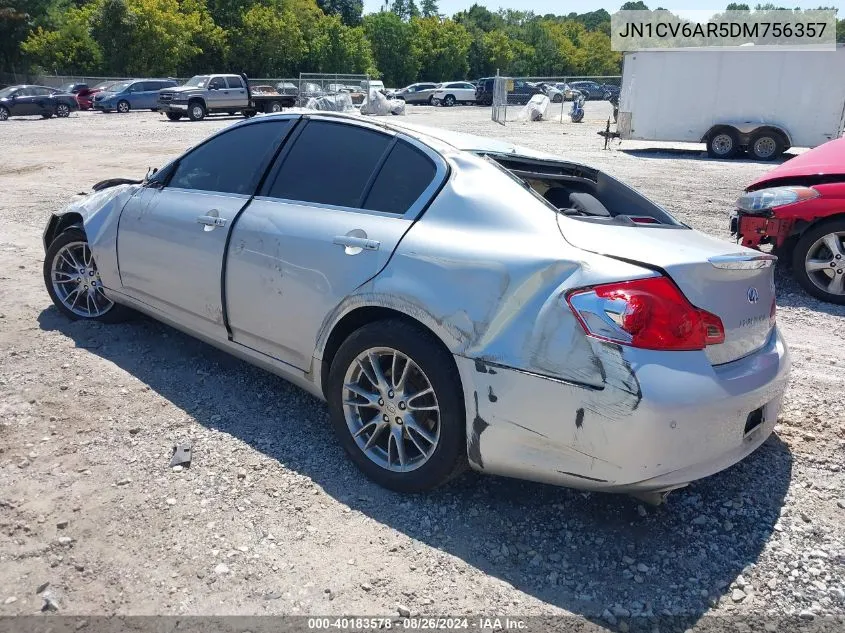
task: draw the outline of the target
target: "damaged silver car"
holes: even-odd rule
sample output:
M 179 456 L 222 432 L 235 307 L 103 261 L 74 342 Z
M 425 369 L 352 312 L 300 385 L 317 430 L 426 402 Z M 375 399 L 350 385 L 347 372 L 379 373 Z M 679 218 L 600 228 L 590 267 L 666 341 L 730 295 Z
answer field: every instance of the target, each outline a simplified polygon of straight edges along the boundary
M 113 322 L 138 310 L 277 374 L 327 401 L 332 425 L 343 448 L 362 471 L 379 484 L 398 491 L 425 491 L 450 480 L 469 466 L 479 471 L 587 489 L 656 496 L 729 467 L 759 447 L 772 432 L 788 379 L 789 353 L 775 323 L 774 257 L 712 238 L 689 228 L 633 190 L 599 170 L 502 142 L 417 126 L 331 113 L 286 113 L 244 121 L 215 134 L 138 184 L 112 181 L 51 217 L 44 233 L 46 287 L 58 310 L 71 318 Z

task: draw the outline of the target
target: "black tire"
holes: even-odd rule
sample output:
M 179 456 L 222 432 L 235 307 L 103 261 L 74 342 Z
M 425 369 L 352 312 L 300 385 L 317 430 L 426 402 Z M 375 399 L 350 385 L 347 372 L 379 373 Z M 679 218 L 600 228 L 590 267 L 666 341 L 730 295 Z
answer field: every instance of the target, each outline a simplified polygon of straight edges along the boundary
M 432 94 L 428 99 L 428 105 L 434 105 L 434 98 Z
M 792 264 L 794 276 L 801 286 L 810 294 L 823 301 L 841 305 L 845 305 L 845 292 L 837 294 L 826 291 L 814 282 L 814 278 L 818 281 L 824 274 L 820 271 L 815 272 L 812 279 L 806 268 L 806 258 L 817 241 L 832 233 L 845 233 L 845 216 L 838 216 L 833 219 L 821 222 L 813 226 L 804 233 L 797 242 L 793 251 Z M 845 253 L 831 253 L 830 258 L 831 262 L 839 265 L 830 267 L 834 276 L 845 277 Z
M 0 106 L 0 121 L 7 121 L 10 116 L 10 112 L 7 107 Z
M 125 100 L 122 100 L 117 103 L 116 110 L 119 113 L 123 114 L 128 113 L 131 109 L 129 102 Z
M 42 119 L 49 119 L 53 117 L 53 113 L 48 113 L 50 112 L 41 114 Z
M 555 94 L 552 100 L 553 103 L 562 103 L 564 99 L 562 94 Z
M 207 113 L 206 109 L 203 103 L 199 101 L 189 102 L 188 111 L 188 116 L 191 121 L 200 121 L 204 119 Z
M 227 112 L 228 116 L 235 116 L 237 113 L 237 111 L 229 111 Z
M 281 112 L 283 108 L 281 103 L 278 101 L 272 101 L 266 105 L 265 113 L 277 113 Z
M 446 107 L 451 107 L 455 105 L 456 104 L 456 100 L 454 96 L 450 94 L 445 96 L 443 102 Z
M 776 132 L 768 131 L 762 131 L 754 134 L 751 138 L 747 149 L 749 154 L 757 160 L 764 161 L 768 161 L 773 160 L 778 157 L 783 153 L 785 145 L 783 137 Z
M 332 362 L 327 382 L 327 397 L 332 425 L 342 446 L 357 467 L 369 478 L 381 486 L 395 491 L 409 493 L 427 491 L 442 485 L 460 474 L 467 468 L 466 441 L 466 412 L 460 378 L 452 356 L 432 334 L 411 323 L 396 319 L 389 319 L 368 324 L 353 332 L 339 348 Z M 412 359 L 428 378 L 436 396 L 437 403 L 440 408 L 440 436 L 434 451 L 425 463 L 413 470 L 402 472 L 390 471 L 370 459 L 357 444 L 346 422 L 343 403 L 346 372 L 359 354 L 373 347 L 390 347 Z
M 130 308 L 114 303 L 105 313 L 95 316 L 85 316 L 75 313 L 66 306 L 58 295 L 53 282 L 53 264 L 62 248 L 74 242 L 83 242 L 87 244 L 87 238 L 84 232 L 77 228 L 69 228 L 56 237 L 47 249 L 43 266 L 43 273 L 45 285 L 51 299 L 56 307 L 63 315 L 72 320 L 96 321 L 106 323 L 114 323 L 124 321 L 133 316 L 133 312 Z
M 65 118 L 69 117 L 71 111 L 71 107 L 64 103 L 60 103 L 56 105 L 55 112 L 56 116 L 60 118 Z
M 166 114 L 167 118 L 171 121 L 178 121 L 183 117 L 182 113 L 178 112 L 167 112 Z
M 258 113 L 254 110 L 244 110 L 243 112 L 242 110 L 242 115 L 246 118 L 251 118 L 253 117 Z
M 740 152 L 739 139 L 737 132 L 732 128 L 720 128 L 715 130 L 708 136 L 707 143 L 707 149 L 708 155 L 712 158 L 728 159 L 734 157 Z
M 575 123 L 578 123 L 582 121 L 584 116 L 584 110 L 581 110 L 576 113 L 571 115 L 570 114 L 571 121 Z

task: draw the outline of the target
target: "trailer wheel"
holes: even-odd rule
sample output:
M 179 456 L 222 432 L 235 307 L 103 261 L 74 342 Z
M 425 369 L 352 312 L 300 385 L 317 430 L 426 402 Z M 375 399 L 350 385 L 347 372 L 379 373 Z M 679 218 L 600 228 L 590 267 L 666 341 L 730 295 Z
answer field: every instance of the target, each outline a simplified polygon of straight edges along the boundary
M 739 152 L 739 140 L 737 132 L 731 128 L 722 128 L 712 131 L 707 140 L 707 151 L 709 156 L 713 158 L 723 158 L 721 159 L 731 158 Z
M 273 101 L 266 105 L 266 113 L 277 113 L 282 111 L 282 104 L 278 101 Z
M 784 142 L 780 135 L 774 132 L 768 131 L 762 131 L 754 134 L 751 138 L 748 149 L 750 154 L 757 160 L 765 161 L 772 160 L 781 155 L 784 150 Z

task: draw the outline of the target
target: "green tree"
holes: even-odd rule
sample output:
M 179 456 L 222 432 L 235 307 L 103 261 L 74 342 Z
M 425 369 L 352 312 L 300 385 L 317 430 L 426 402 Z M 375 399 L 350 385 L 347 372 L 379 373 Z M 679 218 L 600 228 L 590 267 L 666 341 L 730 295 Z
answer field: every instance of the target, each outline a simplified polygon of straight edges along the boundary
M 467 55 L 472 39 L 466 28 L 448 19 L 443 20 L 433 17 L 427 18 L 412 18 L 411 23 L 415 30 L 414 37 L 414 47 L 420 63 L 420 75 L 431 81 L 444 81 L 465 78 L 469 69 L 467 59 Z
M 622 5 L 620 9 L 621 11 L 638 10 L 649 10 L 646 4 L 641 0 L 631 1 L 626 2 Z
M 327 73 L 366 73 L 377 77 L 379 73 L 375 65 L 371 48 L 362 27 L 349 27 L 343 24 L 338 15 L 327 15 L 318 21 L 314 35 L 310 43 L 308 62 L 313 71 Z
M 732 3 L 727 4 L 726 11 L 750 11 L 750 7 L 748 4 L 740 3 Z
M 494 74 L 498 71 L 502 74 L 508 74 L 515 59 L 515 54 L 511 40 L 503 30 L 499 29 L 483 34 L 484 67 L 479 75 L 490 75 Z
M 343 23 L 348 26 L 357 26 L 361 24 L 363 11 L 363 0 L 317 0 L 317 4 L 324 13 L 339 15 Z
M 21 45 L 21 50 L 33 64 L 48 71 L 80 73 L 95 72 L 100 68 L 103 60 L 103 51 L 91 34 L 89 26 L 92 12 L 90 7 L 68 9 L 65 15 L 63 24 L 58 29 L 46 30 L 40 26 L 35 29 Z
M 422 17 L 439 17 L 439 8 L 437 0 L 422 0 L 420 8 L 421 13 Z
M 295 15 L 290 10 L 280 12 L 264 5 L 256 4 L 243 14 L 240 26 L 236 31 L 232 43 L 232 60 L 237 66 L 236 70 L 245 72 L 253 77 L 289 77 L 298 72 L 300 65 L 308 50 L 305 40 Z
M 490 11 L 482 5 L 474 4 L 468 10 L 455 14 L 453 20 L 459 24 L 463 25 L 466 29 L 470 31 L 478 29 L 484 32 L 489 32 L 493 30 L 504 26 L 504 22 L 501 16 Z
M 382 11 L 365 16 L 363 26 L 370 43 L 376 67 L 382 72 L 384 82 L 388 85 L 403 86 L 416 82 L 419 70 L 419 64 L 414 47 L 414 28 L 391 11 Z

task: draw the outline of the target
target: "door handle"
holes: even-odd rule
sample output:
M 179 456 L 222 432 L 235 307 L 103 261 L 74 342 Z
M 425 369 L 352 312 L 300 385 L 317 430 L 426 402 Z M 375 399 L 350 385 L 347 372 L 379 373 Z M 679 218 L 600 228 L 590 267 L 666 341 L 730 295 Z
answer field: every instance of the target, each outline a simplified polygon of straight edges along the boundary
M 217 227 L 224 227 L 227 221 L 225 218 L 216 217 L 207 215 L 205 216 L 200 216 L 196 219 L 198 223 L 206 226 Z
M 346 247 L 357 248 L 374 251 L 378 250 L 380 246 L 380 242 L 379 241 L 366 238 L 343 235 L 341 236 L 336 236 L 333 241 L 334 244 Z

